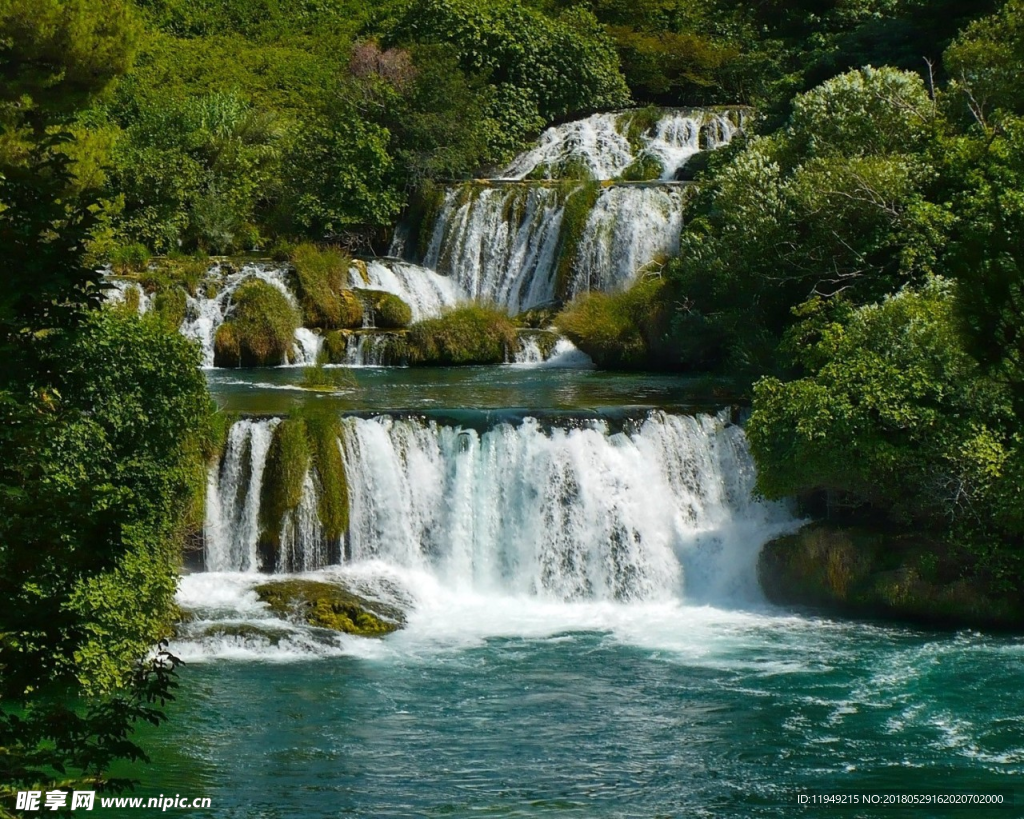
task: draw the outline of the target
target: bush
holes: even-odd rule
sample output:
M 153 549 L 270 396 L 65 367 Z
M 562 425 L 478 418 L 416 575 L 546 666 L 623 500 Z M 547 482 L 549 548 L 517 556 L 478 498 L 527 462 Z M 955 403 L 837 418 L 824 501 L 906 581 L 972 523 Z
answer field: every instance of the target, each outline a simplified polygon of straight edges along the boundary
M 518 349 L 520 343 L 516 328 L 507 315 L 492 308 L 476 305 L 467 305 L 450 310 L 440 317 L 419 322 L 410 327 L 408 336 L 410 364 L 440 366 L 502 363 L 511 358 Z
M 149 251 L 144 245 L 136 243 L 117 247 L 110 253 L 110 261 L 113 271 L 120 275 L 144 272 L 151 258 Z
M 407 327 L 412 321 L 412 310 L 400 297 L 384 291 L 364 289 L 355 289 L 355 293 L 364 300 L 364 304 L 372 311 L 372 320 L 375 327 L 381 329 L 399 329 Z
M 965 353 L 954 316 L 954 298 L 949 283 L 937 279 L 918 290 L 905 290 L 879 304 L 856 309 L 840 302 L 827 307 L 817 300 L 802 308 L 805 319 L 789 336 L 786 346 L 799 351 L 798 361 L 809 375 L 787 383 L 769 377 L 756 384 L 754 410 L 746 431 L 758 466 L 758 489 L 770 498 L 824 491 L 837 493 L 853 506 L 869 506 L 905 523 L 943 524 L 956 519 L 983 520 L 1007 458 L 1007 434 L 1013 417 L 1005 391 L 983 377 L 977 363 Z
M 363 317 L 362 303 L 344 291 L 351 259 L 339 250 L 334 248 L 320 249 L 310 244 L 301 244 L 292 251 L 291 259 L 295 272 L 297 294 L 303 313 L 305 326 L 330 330 L 361 326 Z
M 227 319 L 218 329 L 215 339 L 215 365 L 219 367 L 232 367 L 271 366 L 285 363 L 292 349 L 295 331 L 299 326 L 299 315 L 284 294 L 274 286 L 254 279 L 242 283 L 235 292 L 233 305 Z
M 676 363 L 666 346 L 665 337 L 669 319 L 668 300 L 664 297 L 667 290 L 664 280 L 654 277 L 641 279 L 624 293 L 587 293 L 578 298 L 554 319 L 557 328 L 601 367 L 617 369 L 642 369 L 670 367 Z
M 187 298 L 185 292 L 179 287 L 157 293 L 152 302 L 152 313 L 166 330 L 174 332 L 178 330 L 185 318 L 187 307 Z
M 268 453 L 261 486 L 260 509 L 260 534 L 259 543 L 260 569 L 265 572 L 272 572 L 277 568 L 281 543 L 281 534 L 285 516 L 301 503 L 304 482 L 311 462 L 311 457 L 305 422 L 299 418 L 286 418 L 275 428 Z

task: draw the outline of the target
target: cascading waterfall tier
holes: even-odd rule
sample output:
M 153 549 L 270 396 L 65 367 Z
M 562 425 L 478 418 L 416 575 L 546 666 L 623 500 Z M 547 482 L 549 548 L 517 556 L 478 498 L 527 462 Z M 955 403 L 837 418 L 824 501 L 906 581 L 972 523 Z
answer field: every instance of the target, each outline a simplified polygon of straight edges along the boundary
M 431 223 L 420 227 L 422 264 L 457 283 L 459 291 L 473 299 L 496 303 L 512 313 L 572 298 L 590 290 L 611 291 L 626 289 L 644 269 L 678 253 L 688 191 L 679 180 L 692 156 L 724 146 L 743 128 L 748 114 L 742 109 L 715 111 L 659 111 L 649 110 L 601 114 L 547 130 L 536 147 L 518 157 L 498 178 L 449 186 L 431 210 L 435 215 Z
M 257 278 L 281 291 L 292 305 L 297 305 L 293 282 L 288 265 L 265 262 L 244 264 L 241 268 L 213 263 L 195 294 L 185 293 L 185 317 L 179 329 L 182 334 L 200 343 L 203 368 L 214 368 L 214 342 L 218 329 L 230 315 L 236 290 L 246 281 Z M 433 271 L 399 259 L 354 260 L 348 272 L 348 287 L 392 292 L 410 306 L 413 322 L 434 317 L 467 299 L 455 280 L 441 276 Z M 280 363 L 301 366 L 317 365 L 323 345 L 323 337 L 309 328 L 301 327 L 296 330 L 291 359 Z M 137 282 L 110 276 L 108 299 L 111 304 L 124 303 L 127 298 L 137 298 L 139 314 L 144 314 L 152 308 L 152 300 Z
M 498 177 L 504 180 L 586 178 L 603 181 L 638 178 L 671 181 L 677 178 L 687 161 L 697 153 L 716 149 L 728 143 L 744 126 L 749 115 L 748 108 L 714 109 L 669 110 L 645 109 L 600 114 L 550 128 L 544 132 L 535 147 L 517 157 Z
M 303 480 L 298 507 L 286 515 L 280 535 L 283 556 L 272 565 L 260 565 L 260 506 L 267 453 L 279 419 L 243 420 L 233 425 L 221 463 L 209 480 L 206 567 L 216 571 L 294 571 L 321 568 L 337 553 L 356 563 L 371 561 L 430 572 L 449 587 L 541 596 L 554 599 L 646 600 L 672 598 L 680 593 L 684 575 L 697 596 L 752 578 L 757 549 L 778 522 L 789 519 L 782 509 L 752 500 L 753 470 L 742 431 L 722 417 L 676 415 L 652 412 L 618 421 L 574 416 L 530 417 L 472 428 L 415 417 L 345 417 L 340 441 L 347 479 L 349 522 L 344 544 L 325 545 L 317 519 L 317 487 L 308 474 Z

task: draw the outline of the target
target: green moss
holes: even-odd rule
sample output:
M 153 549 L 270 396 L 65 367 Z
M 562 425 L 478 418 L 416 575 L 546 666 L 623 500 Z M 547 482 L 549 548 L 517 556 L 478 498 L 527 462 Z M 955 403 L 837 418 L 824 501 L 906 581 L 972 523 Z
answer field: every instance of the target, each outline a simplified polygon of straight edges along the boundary
M 575 345 L 592 357 L 599 367 L 617 369 L 639 369 L 669 367 L 673 364 L 672 351 L 665 340 L 671 318 L 670 301 L 665 296 L 667 286 L 662 278 L 650 277 L 641 279 L 630 289 L 621 293 L 588 293 L 578 298 L 556 317 L 555 324 Z
M 478 305 L 467 305 L 450 310 L 440 317 L 419 322 L 410 327 L 408 338 L 409 364 L 440 366 L 501 363 L 512 357 L 520 346 L 517 330 L 509 317 L 498 310 Z
M 651 133 L 655 128 L 664 115 L 664 110 L 654 106 L 650 106 L 630 112 L 625 117 L 625 135 L 635 153 L 639 153 L 646 147 L 643 139 L 644 135 Z
M 324 628 L 360 636 L 381 637 L 398 630 L 404 623 L 404 616 L 396 609 L 364 598 L 339 585 L 323 582 L 303 580 L 288 580 L 263 584 L 254 588 L 260 600 L 267 604 L 274 613 L 283 618 L 299 621 L 315 627 Z
M 262 281 L 254 279 L 242 283 L 234 293 L 234 303 L 228 319 L 219 328 L 215 338 L 215 365 L 221 367 L 254 366 L 269 366 L 285 362 L 292 349 L 294 334 L 299 325 L 298 313 L 283 294 L 275 287 Z
M 280 422 L 275 429 L 268 453 L 262 481 L 260 504 L 260 532 L 259 547 L 261 567 L 264 571 L 272 571 L 277 564 L 280 549 L 281 531 L 286 514 L 298 507 L 302 496 L 303 485 L 311 463 L 311 456 L 305 421 L 300 418 L 289 418 Z
M 337 413 L 327 411 L 309 411 L 305 418 L 312 463 L 319 487 L 318 513 L 325 538 L 331 542 L 338 541 L 347 533 L 349 522 L 349 497 L 347 477 L 340 447 L 344 430 Z
M 618 179 L 624 181 L 651 181 L 660 179 L 663 172 L 662 163 L 655 157 L 643 152 L 622 173 Z
M 591 183 L 581 186 L 575 186 L 569 189 L 563 211 L 556 277 L 556 294 L 559 300 L 564 300 L 571 284 L 578 250 L 590 216 L 602 191 L 601 183 Z
M 305 326 L 332 329 L 360 326 L 362 319 L 362 306 L 344 290 L 350 264 L 350 258 L 338 249 L 332 248 L 321 249 L 311 244 L 301 244 L 292 251 L 291 260 L 295 270 L 296 290 L 302 311 Z
M 152 311 L 162 325 L 170 331 L 175 331 L 180 327 L 186 316 L 187 298 L 185 291 L 180 288 L 176 287 L 158 293 L 152 300 Z
M 382 329 L 398 329 L 407 327 L 412 322 L 412 310 L 400 297 L 384 291 L 367 289 L 357 289 L 352 291 L 361 298 L 365 307 L 371 310 L 373 323 L 375 327 Z

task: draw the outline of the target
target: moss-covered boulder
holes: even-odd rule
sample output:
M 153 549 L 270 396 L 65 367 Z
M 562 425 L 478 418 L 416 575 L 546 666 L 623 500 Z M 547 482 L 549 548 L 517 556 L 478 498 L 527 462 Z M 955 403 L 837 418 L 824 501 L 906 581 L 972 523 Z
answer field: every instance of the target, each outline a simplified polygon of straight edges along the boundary
M 371 310 L 373 326 L 380 329 L 399 329 L 408 327 L 412 320 L 412 311 L 409 305 L 396 295 L 384 291 L 360 288 L 354 291 L 363 301 L 365 308 Z
M 408 358 L 410 364 L 443 366 L 502 363 L 511 359 L 520 348 L 520 341 L 516 326 L 507 315 L 500 311 L 479 305 L 466 305 L 450 310 L 440 317 L 419 322 L 410 327 L 408 335 Z
M 312 626 L 365 637 L 382 637 L 404 626 L 404 615 L 398 610 L 356 594 L 339 584 L 303 579 L 288 579 L 263 584 L 255 588 L 256 594 L 280 617 Z
M 942 627 L 985 627 L 1024 630 L 1024 606 L 1016 595 L 1000 589 L 967 555 L 958 553 L 946 544 L 922 534 L 846 527 L 815 523 L 795 534 L 774 540 L 762 550 L 758 567 L 759 581 L 768 599 L 777 604 L 815 607 L 841 615 L 888 619 Z
M 231 367 L 274 366 L 286 361 L 292 349 L 295 330 L 300 326 L 298 312 L 279 289 L 257 278 L 241 283 L 234 294 L 233 305 L 227 319 L 218 329 L 214 342 L 215 365 L 219 367 Z
M 351 260 L 345 253 L 333 248 L 320 249 L 310 244 L 302 244 L 293 250 L 291 256 L 294 271 L 295 287 L 303 315 L 304 326 L 331 330 L 362 327 L 364 310 L 363 300 L 346 287 Z

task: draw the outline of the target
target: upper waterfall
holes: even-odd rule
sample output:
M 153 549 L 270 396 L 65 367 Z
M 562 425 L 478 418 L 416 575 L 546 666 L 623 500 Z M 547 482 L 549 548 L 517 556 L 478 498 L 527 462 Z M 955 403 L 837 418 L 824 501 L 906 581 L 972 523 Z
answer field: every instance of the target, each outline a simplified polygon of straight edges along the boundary
M 747 113 L 744 108 L 717 110 L 667 110 L 647 109 L 601 114 L 550 128 L 543 133 L 537 145 L 519 156 L 497 176 L 502 180 L 588 178 L 600 181 L 614 180 L 625 177 L 669 181 L 674 180 L 689 158 L 702 151 L 714 150 L 728 143 L 744 125 Z M 643 176 L 636 175 L 644 166 L 647 159 L 659 166 L 655 174 L 647 167 Z
M 470 298 L 494 303 L 514 313 L 557 301 L 565 301 L 591 290 L 612 291 L 627 288 L 646 267 L 677 254 L 688 193 L 678 182 L 693 156 L 725 146 L 743 129 L 750 114 L 744 108 L 716 110 L 668 110 L 650 109 L 600 114 L 547 129 L 532 149 L 523 153 L 492 179 L 449 185 L 427 211 L 431 218 L 419 228 L 419 257 L 423 265 L 454 281 L 459 291 Z M 404 232 L 395 244 L 396 252 L 406 245 Z

